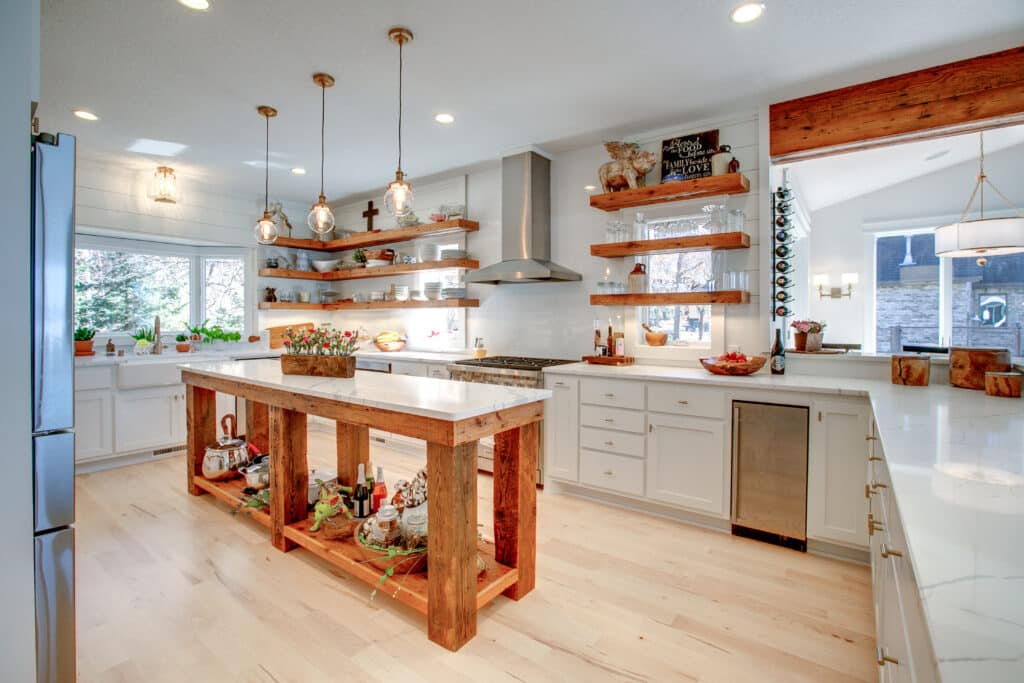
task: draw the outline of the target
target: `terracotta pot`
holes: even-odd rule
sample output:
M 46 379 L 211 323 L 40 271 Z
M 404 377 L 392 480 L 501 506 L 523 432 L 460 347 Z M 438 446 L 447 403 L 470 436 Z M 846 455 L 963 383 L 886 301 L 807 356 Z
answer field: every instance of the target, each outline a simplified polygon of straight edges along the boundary
M 324 377 L 353 378 L 355 373 L 356 360 L 354 356 L 327 356 L 292 354 L 283 354 L 281 358 L 282 373 L 288 375 L 303 375 Z
M 176 350 L 181 353 L 186 353 L 190 352 L 191 348 L 190 343 L 186 342 L 177 342 L 176 345 Z
M 92 338 L 91 340 L 81 341 L 75 341 L 74 344 L 76 353 L 82 353 L 87 354 L 93 352 L 93 347 L 94 341 Z
M 806 338 L 805 350 L 808 352 L 816 352 L 821 350 L 822 348 L 823 333 L 807 333 Z
M 798 351 L 803 351 L 807 350 L 806 348 L 808 335 L 807 333 L 796 331 L 798 332 L 794 332 L 794 349 Z

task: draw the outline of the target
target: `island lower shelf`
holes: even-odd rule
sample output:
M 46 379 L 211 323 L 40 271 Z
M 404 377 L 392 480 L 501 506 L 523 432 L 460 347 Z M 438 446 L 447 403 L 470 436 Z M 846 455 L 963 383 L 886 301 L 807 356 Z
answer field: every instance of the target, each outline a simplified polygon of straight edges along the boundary
M 352 540 L 327 540 L 322 533 L 308 531 L 314 520 L 310 517 L 284 527 L 284 534 L 286 538 L 370 586 L 426 615 L 428 602 L 428 573 L 402 574 L 400 568 L 384 584 L 379 583 L 382 572 L 366 563 Z M 495 558 L 495 547 L 493 543 L 480 541 L 477 548 L 487 568 L 477 576 L 477 610 L 489 603 L 518 581 L 518 570 L 499 563 Z M 219 500 L 237 508 L 245 500 L 242 491 L 245 487 L 244 479 L 213 481 L 198 477 L 193 480 L 196 486 L 208 492 Z M 269 514 L 261 510 L 249 510 L 244 513 L 265 527 L 271 526 Z

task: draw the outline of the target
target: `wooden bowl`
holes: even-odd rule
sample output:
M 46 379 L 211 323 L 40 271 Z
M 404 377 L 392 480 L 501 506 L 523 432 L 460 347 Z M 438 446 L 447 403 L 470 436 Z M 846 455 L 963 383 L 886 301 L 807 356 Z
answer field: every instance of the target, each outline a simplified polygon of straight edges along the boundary
M 668 334 L 663 332 L 645 332 L 645 339 L 648 345 L 658 347 L 666 345 Z
M 406 342 L 403 340 L 399 340 L 392 342 L 382 342 L 374 341 L 375 346 L 381 351 L 386 352 L 395 352 L 400 351 L 405 348 Z
M 767 361 L 767 357 L 763 356 L 750 357 L 747 362 L 725 361 L 719 360 L 715 358 L 700 358 L 700 361 L 704 368 L 713 374 L 720 375 L 740 376 L 751 375 L 757 372 L 764 366 Z
M 423 573 L 427 571 L 427 556 L 426 552 L 413 555 L 405 555 L 388 558 L 387 553 L 373 548 L 365 544 L 365 539 L 357 532 L 354 536 L 354 545 L 366 563 L 382 572 L 386 571 L 390 567 L 394 567 L 396 576 L 408 573 Z

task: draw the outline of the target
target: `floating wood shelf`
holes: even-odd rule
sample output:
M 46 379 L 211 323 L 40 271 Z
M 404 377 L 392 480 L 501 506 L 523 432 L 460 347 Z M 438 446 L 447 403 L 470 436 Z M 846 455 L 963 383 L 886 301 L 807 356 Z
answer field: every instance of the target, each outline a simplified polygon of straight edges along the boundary
M 378 583 L 383 572 L 367 564 L 352 539 L 327 540 L 321 532 L 310 532 L 314 517 L 310 516 L 306 519 L 284 527 L 284 537 L 349 574 L 423 614 L 427 614 L 428 594 L 428 573 L 405 574 L 399 569 L 383 584 Z M 480 541 L 477 548 L 487 568 L 477 578 L 477 608 L 484 606 L 518 581 L 518 570 L 496 562 L 493 542 Z M 242 490 L 245 486 L 244 479 L 235 479 L 224 481 L 211 481 L 196 476 L 194 483 L 221 501 L 236 508 L 245 501 Z M 271 519 L 266 511 L 253 510 L 244 513 L 269 529 Z
M 472 259 L 446 259 L 421 263 L 343 269 L 324 273 L 313 271 L 306 271 L 283 269 L 260 269 L 258 274 L 262 277 L 269 277 L 321 281 L 342 281 L 395 276 L 409 273 L 457 268 L 474 269 L 479 268 L 479 261 Z
M 742 194 L 749 191 L 749 180 L 741 173 L 733 173 L 723 175 L 669 182 L 646 187 L 590 196 L 590 206 L 608 212 L 628 208 L 728 194 Z
M 646 293 L 630 294 L 590 295 L 590 305 L 613 306 L 660 306 L 683 305 L 726 304 L 740 304 L 749 302 L 749 292 L 740 290 L 725 290 L 713 292 Z
M 647 240 L 630 241 L 590 245 L 591 256 L 611 258 L 645 255 L 666 254 L 685 252 L 728 250 L 750 248 L 750 236 L 742 232 L 729 232 L 725 233 Z
M 260 302 L 259 306 L 260 310 L 319 310 L 323 311 L 346 310 L 401 309 L 450 308 L 475 308 L 479 306 L 479 300 L 473 299 L 444 299 L 438 300 L 381 301 L 375 302 L 339 302 L 326 304 L 291 302 Z
M 272 246 L 305 249 L 326 252 L 333 252 L 366 248 L 408 241 L 423 237 L 434 237 L 449 234 L 474 232 L 479 230 L 479 222 L 459 219 L 394 229 L 360 233 L 339 239 L 328 241 L 279 237 Z

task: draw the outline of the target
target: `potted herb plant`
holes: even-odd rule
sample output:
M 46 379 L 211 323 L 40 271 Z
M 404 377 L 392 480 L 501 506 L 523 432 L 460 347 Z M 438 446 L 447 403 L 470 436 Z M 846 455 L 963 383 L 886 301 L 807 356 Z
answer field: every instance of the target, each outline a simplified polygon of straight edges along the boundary
M 796 351 L 815 352 L 820 351 L 822 347 L 823 332 L 827 324 L 823 322 L 805 320 L 792 322 L 790 326 L 794 329 L 794 346 Z
M 176 350 L 181 353 L 187 353 L 191 351 L 191 345 L 189 342 L 189 337 L 183 333 L 179 333 L 176 337 Z
M 203 334 L 206 328 L 207 321 L 205 319 L 203 322 L 197 325 L 187 325 L 186 328 L 189 332 L 189 336 L 188 338 L 194 350 L 203 339 Z
M 93 355 L 93 349 L 94 337 L 97 331 L 96 329 L 86 326 L 76 327 L 74 331 L 75 355 Z
M 358 350 L 355 332 L 349 331 L 339 331 L 324 327 L 313 329 L 302 328 L 297 330 L 286 328 L 283 344 L 284 352 L 281 357 L 282 374 L 350 378 L 355 376 L 355 361 L 354 352 Z
M 141 327 L 131 336 L 136 342 L 134 348 L 136 355 L 146 355 L 151 353 L 151 348 L 155 341 L 155 333 L 153 328 L 149 327 Z
M 354 251 L 353 260 L 361 267 L 365 267 L 366 265 L 367 258 L 365 250 L 361 248 L 359 248 Z

